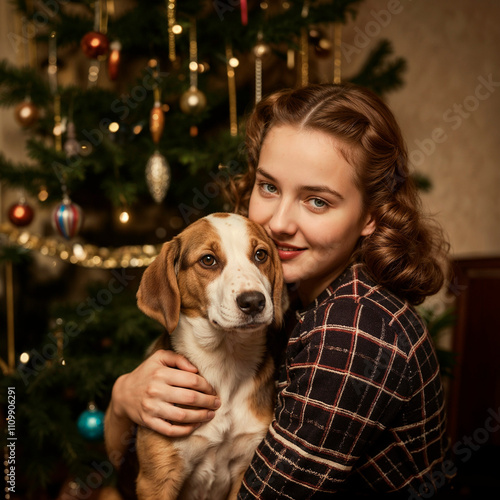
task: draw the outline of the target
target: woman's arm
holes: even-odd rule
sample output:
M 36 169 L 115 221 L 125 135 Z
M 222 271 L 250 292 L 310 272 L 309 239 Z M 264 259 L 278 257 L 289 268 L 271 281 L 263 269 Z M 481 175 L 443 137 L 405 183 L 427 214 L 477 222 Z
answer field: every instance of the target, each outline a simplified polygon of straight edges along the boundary
M 105 442 L 109 458 L 115 467 L 120 466 L 130 445 L 133 441 L 135 424 L 145 426 L 169 437 L 179 437 L 189 435 L 202 423 L 211 420 L 216 409 L 220 406 L 220 402 L 213 389 L 204 378 L 197 374 L 197 369 L 184 357 L 172 351 L 158 350 L 133 371 L 118 378 L 114 384 L 111 401 L 106 413 L 105 424 Z

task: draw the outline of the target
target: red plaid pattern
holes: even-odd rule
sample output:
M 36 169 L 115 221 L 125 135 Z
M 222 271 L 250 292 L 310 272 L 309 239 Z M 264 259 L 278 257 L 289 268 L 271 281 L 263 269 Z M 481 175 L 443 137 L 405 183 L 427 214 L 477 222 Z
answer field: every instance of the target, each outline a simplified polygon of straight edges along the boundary
M 245 476 L 238 499 L 289 499 L 330 498 L 333 493 L 349 492 L 349 499 L 358 494 L 401 492 L 409 499 L 416 492 L 427 494 L 443 484 L 441 468 L 447 447 L 443 390 L 433 344 L 421 319 L 414 308 L 368 278 L 359 264 L 348 269 L 305 310 L 297 313 L 298 322 L 288 342 L 285 364 L 280 381 L 275 417 Z

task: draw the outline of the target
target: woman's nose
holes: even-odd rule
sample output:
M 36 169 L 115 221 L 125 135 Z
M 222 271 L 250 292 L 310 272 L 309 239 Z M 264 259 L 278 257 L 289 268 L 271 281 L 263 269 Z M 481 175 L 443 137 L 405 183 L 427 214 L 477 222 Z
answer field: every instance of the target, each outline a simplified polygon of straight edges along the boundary
M 268 225 L 270 230 L 276 235 L 281 234 L 293 235 L 297 229 L 297 221 L 295 211 L 291 203 L 281 202 L 270 218 Z

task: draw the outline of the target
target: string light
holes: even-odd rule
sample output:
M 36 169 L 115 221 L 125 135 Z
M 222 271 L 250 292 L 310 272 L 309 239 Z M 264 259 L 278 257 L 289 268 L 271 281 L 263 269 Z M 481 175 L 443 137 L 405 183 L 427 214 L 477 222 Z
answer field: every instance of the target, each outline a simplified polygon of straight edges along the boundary
M 120 127 L 118 123 L 117 122 L 113 122 L 111 123 L 110 123 L 108 128 L 111 133 L 116 133 L 119 129 Z
M 128 223 L 130 218 L 129 213 L 125 210 L 124 210 L 120 213 L 119 218 L 120 222 L 123 224 L 124 224 Z

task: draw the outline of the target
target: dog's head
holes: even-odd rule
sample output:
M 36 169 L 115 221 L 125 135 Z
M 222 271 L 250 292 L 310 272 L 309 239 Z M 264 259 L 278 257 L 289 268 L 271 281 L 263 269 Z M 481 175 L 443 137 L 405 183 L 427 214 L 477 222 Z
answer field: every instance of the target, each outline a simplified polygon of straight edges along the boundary
M 187 316 L 206 318 L 214 327 L 225 330 L 249 330 L 271 324 L 280 325 L 288 302 L 287 292 L 284 286 L 281 264 L 275 246 L 262 227 L 239 215 L 220 213 L 208 216 L 193 223 L 172 240 L 164 244 L 160 254 L 144 272 L 137 295 L 139 308 L 149 316 L 157 320 L 171 333 L 177 326 L 181 312 Z

